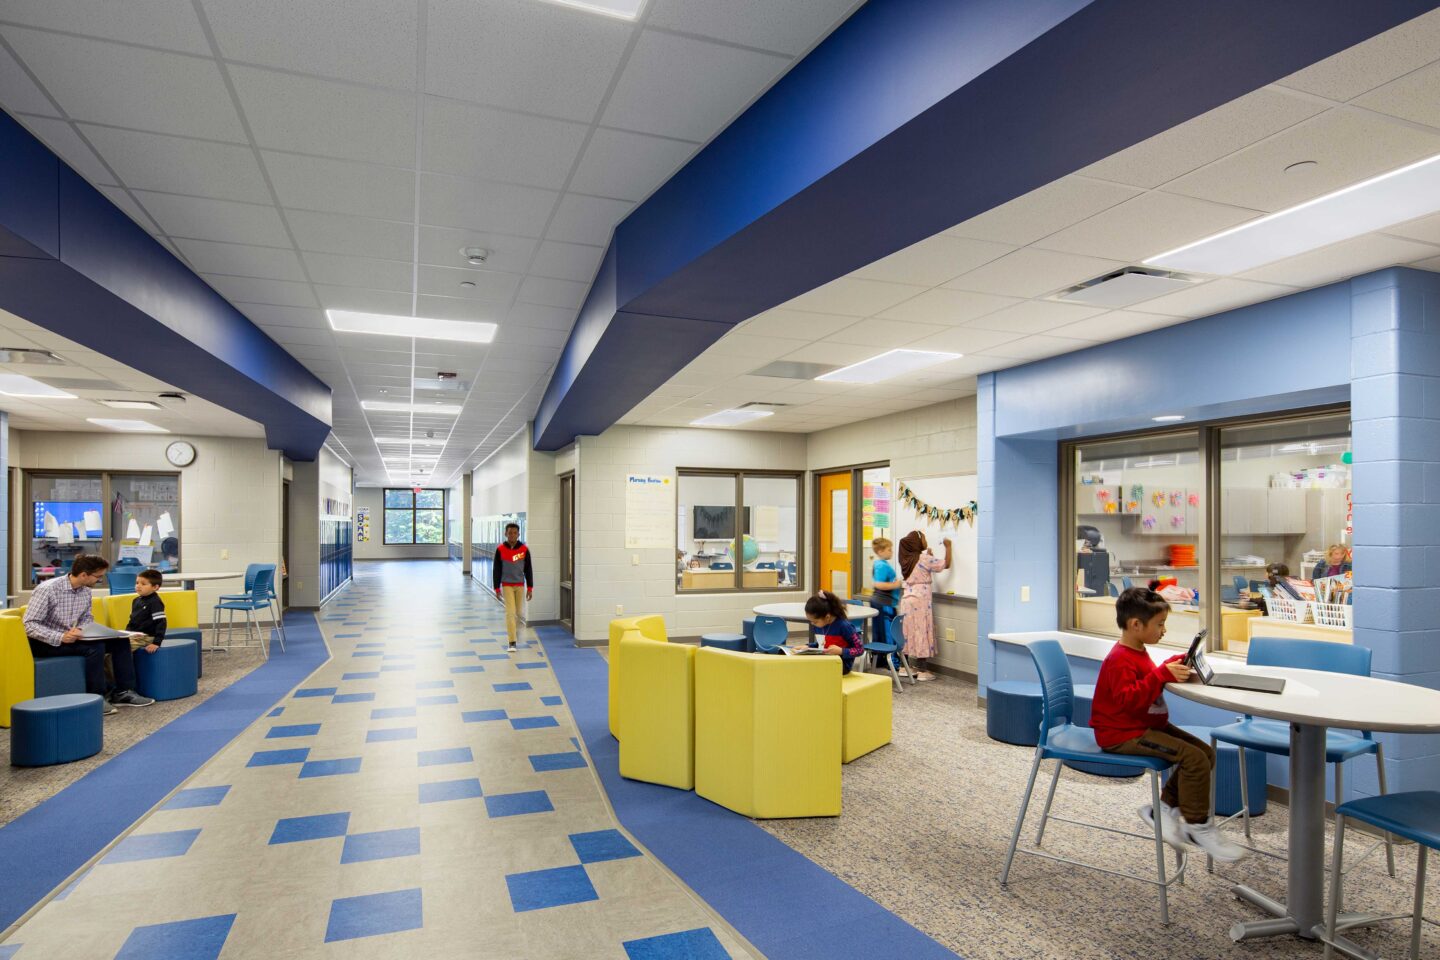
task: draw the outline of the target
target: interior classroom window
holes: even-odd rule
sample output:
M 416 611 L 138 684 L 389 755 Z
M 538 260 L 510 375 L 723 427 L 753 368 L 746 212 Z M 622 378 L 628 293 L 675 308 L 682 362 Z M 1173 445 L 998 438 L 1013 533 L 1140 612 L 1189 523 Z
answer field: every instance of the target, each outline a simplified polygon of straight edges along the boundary
M 688 591 L 798 589 L 801 568 L 800 541 L 801 474 L 754 471 L 681 471 L 678 476 L 677 515 L 677 590 Z
M 415 491 L 408 489 L 385 488 L 384 493 L 384 543 L 388 545 L 439 545 L 445 543 L 445 493 L 444 489 Z
M 178 570 L 181 552 L 180 476 L 173 474 L 117 474 L 103 473 L 26 473 L 29 512 L 29 573 L 17 576 L 16 587 L 27 588 L 68 568 L 79 553 L 102 554 L 115 566 L 156 567 L 167 573 Z
M 127 564 L 143 567 L 153 566 L 163 572 L 176 572 L 179 568 L 181 555 L 180 526 L 180 478 L 174 475 L 138 474 L 110 474 L 109 478 L 110 490 L 112 545 L 111 562 L 116 565 Z

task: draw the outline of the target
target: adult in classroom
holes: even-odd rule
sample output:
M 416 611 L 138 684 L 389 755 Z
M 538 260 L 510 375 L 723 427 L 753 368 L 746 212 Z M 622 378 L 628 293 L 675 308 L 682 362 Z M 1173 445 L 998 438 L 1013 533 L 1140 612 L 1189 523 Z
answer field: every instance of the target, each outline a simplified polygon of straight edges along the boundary
M 1312 572 L 1311 581 L 1329 577 L 1338 576 L 1352 571 L 1352 565 L 1347 556 L 1347 551 L 1344 545 L 1336 543 L 1330 546 L 1327 550 L 1325 559 L 1318 561 Z
M 505 527 L 506 540 L 497 547 L 492 566 L 493 584 L 497 598 L 501 599 L 505 607 L 508 650 L 516 650 L 518 625 L 522 618 L 522 603 L 533 596 L 533 570 L 528 546 L 519 539 L 520 529 L 518 523 L 510 522 Z
M 943 561 L 931 554 L 924 532 L 912 531 L 899 542 L 899 558 L 904 591 L 899 610 L 904 619 L 905 653 L 914 661 L 918 671 L 916 680 L 927 681 L 937 679 L 928 669 L 929 661 L 936 653 L 932 603 L 932 582 L 934 573 L 950 569 L 952 562 L 952 541 L 947 537 L 943 541 L 945 555 Z

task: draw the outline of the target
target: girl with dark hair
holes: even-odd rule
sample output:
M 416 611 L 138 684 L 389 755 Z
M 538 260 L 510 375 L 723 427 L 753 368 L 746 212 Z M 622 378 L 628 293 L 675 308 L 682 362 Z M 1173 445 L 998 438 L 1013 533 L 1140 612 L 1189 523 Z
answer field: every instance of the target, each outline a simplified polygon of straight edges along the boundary
M 843 675 L 850 672 L 855 658 L 863 654 L 863 641 L 857 628 L 847 617 L 845 605 L 836 594 L 826 591 L 822 592 L 807 599 L 804 609 L 806 617 L 817 636 L 824 636 L 825 654 L 841 656 Z
M 913 530 L 901 540 L 899 548 L 900 572 L 905 588 L 899 611 L 904 618 L 905 653 L 915 660 L 918 670 L 916 680 L 925 681 L 935 680 L 935 675 L 928 670 L 929 659 L 936 654 L 932 601 L 932 584 L 933 574 L 950 568 L 952 564 L 952 546 L 949 537 L 944 540 L 945 557 L 942 562 L 929 551 L 925 533 Z

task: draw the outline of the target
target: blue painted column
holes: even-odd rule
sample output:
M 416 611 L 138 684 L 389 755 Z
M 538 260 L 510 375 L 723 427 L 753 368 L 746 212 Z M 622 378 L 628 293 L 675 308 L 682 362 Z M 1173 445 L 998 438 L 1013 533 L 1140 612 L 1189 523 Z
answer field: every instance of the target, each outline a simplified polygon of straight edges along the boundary
M 1355 642 L 1373 650 L 1372 671 L 1378 676 L 1440 689 L 1440 274 L 1393 268 L 1352 280 L 1352 426 L 1354 461 Z M 1388 736 L 1384 738 L 1390 791 L 1440 788 L 1440 736 Z M 1347 795 L 1372 795 L 1379 792 L 1373 765 L 1364 761 L 1349 765 L 1356 775 L 1347 778 Z

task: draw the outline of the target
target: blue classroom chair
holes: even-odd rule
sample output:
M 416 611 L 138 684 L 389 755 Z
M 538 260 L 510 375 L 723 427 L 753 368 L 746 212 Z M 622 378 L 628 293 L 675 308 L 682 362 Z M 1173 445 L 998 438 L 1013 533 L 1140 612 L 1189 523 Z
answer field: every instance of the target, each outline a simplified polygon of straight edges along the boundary
M 887 642 L 873 642 L 865 644 L 865 650 L 869 653 L 877 653 L 882 655 L 890 670 L 896 689 L 903 692 L 895 660 L 899 659 L 914 686 L 917 680 L 908 658 L 904 653 L 903 614 L 888 618 L 886 625 Z
M 788 622 L 780 618 L 770 616 L 756 615 L 753 638 L 756 652 L 769 654 L 778 653 L 783 649 L 789 634 Z
M 243 599 L 223 600 L 215 605 L 213 613 L 218 647 L 220 611 L 228 611 L 230 616 L 226 634 L 226 647 L 230 645 L 232 639 L 235 611 L 244 612 L 247 641 L 252 635 L 252 630 L 256 633 L 263 652 L 268 660 L 269 645 L 261 632 L 254 612 L 261 610 L 270 611 L 272 618 L 272 632 L 278 632 L 278 622 L 274 621 L 274 613 L 269 596 L 271 580 L 274 570 L 273 566 L 263 565 L 258 570 L 250 592 Z M 281 640 L 282 652 L 285 650 L 283 636 Z

